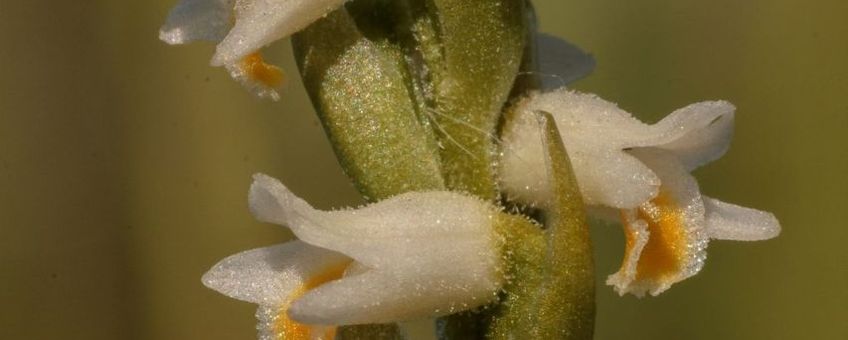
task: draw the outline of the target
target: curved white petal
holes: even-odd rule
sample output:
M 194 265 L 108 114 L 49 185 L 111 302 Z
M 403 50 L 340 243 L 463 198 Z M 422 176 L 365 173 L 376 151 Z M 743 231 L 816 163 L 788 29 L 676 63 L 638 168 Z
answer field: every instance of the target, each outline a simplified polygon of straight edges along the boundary
M 660 182 L 650 169 L 633 157 L 623 151 L 632 140 L 649 136 L 648 127 L 618 108 L 615 104 L 607 102 L 593 95 L 581 94 L 562 89 L 547 93 L 531 95 L 516 105 L 515 110 L 502 135 L 502 154 L 499 173 L 502 187 L 511 198 L 516 198 L 528 204 L 539 203 L 551 193 L 544 182 L 541 136 L 533 113 L 539 111 L 549 112 L 553 115 L 568 153 L 585 202 L 591 205 L 603 205 L 619 208 L 633 208 L 656 195 Z
M 236 21 L 234 27 L 218 46 L 212 61 L 213 66 L 221 66 L 235 63 L 242 58 L 277 40 L 284 38 L 302 29 L 332 11 L 343 5 L 346 0 L 238 0 L 236 4 Z
M 629 113 L 621 109 L 614 103 L 605 100 L 593 94 L 585 94 L 561 88 L 550 92 L 533 94 L 527 99 L 518 104 L 520 110 L 531 112 L 536 111 L 544 111 L 552 114 L 563 136 L 566 146 L 575 145 L 580 147 L 593 146 L 605 147 L 610 150 L 621 149 L 629 145 L 632 141 L 651 137 L 653 133 L 647 125 L 635 118 Z
M 306 324 L 340 325 L 382 323 L 413 320 L 450 314 L 480 306 L 496 299 L 496 292 L 499 286 L 486 275 L 477 275 L 465 272 L 461 267 L 449 267 L 433 268 L 424 266 L 388 271 L 372 271 L 329 283 L 312 290 L 292 304 L 289 315 L 292 319 Z M 431 254 L 431 256 L 440 257 L 445 255 Z
M 657 296 L 675 283 L 694 275 L 702 269 L 706 256 L 706 250 L 709 240 L 705 225 L 705 212 L 698 186 L 695 180 L 672 155 L 665 151 L 652 149 L 643 149 L 630 151 L 657 173 L 662 182 L 659 195 L 634 211 L 624 212 L 624 226 L 628 241 L 624 263 L 620 271 L 608 278 L 607 283 L 614 286 L 620 294 L 631 293 L 640 297 L 646 292 Z M 643 241 L 647 233 L 647 242 Z
M 656 138 L 636 142 L 633 146 L 646 146 L 655 147 L 672 152 L 688 171 L 720 158 L 728 150 L 733 133 L 734 115 L 735 108 L 731 103 L 724 101 L 707 101 L 693 104 L 675 111 L 655 125 L 651 127 L 655 132 Z
M 444 251 L 437 253 L 459 255 L 463 258 L 489 262 L 492 250 L 492 220 L 497 212 L 487 203 L 473 197 L 451 192 L 418 192 L 402 194 L 371 205 L 355 209 L 325 212 L 314 209 L 307 203 L 290 192 L 282 183 L 266 175 L 256 174 L 251 188 L 249 198 L 251 209 L 259 220 L 288 226 L 299 239 L 312 245 L 337 251 L 353 258 L 371 268 L 403 267 L 414 261 L 432 258 L 431 251 Z M 463 245 L 457 250 L 455 245 Z
M 233 298 L 262 305 L 283 305 L 311 278 L 335 267 L 346 266 L 351 262 L 350 258 L 328 250 L 311 246 L 298 240 L 278 245 L 250 250 L 230 256 L 219 262 L 203 276 L 202 281 L 207 287 Z
M 539 70 L 543 90 L 551 90 L 559 88 L 569 84 L 590 74 L 595 67 L 596 63 L 594 58 L 589 54 L 583 51 L 578 47 L 565 40 L 549 34 L 541 33 L 537 33 L 536 38 L 538 46 Z
M 298 320 L 307 323 L 341 324 L 424 318 L 461 307 L 472 308 L 492 300 L 503 279 L 500 273 L 500 260 L 492 225 L 498 211 L 479 199 L 451 192 L 424 192 L 403 194 L 357 209 L 326 212 L 315 210 L 278 181 L 265 175 L 256 175 L 250 191 L 250 208 L 259 220 L 288 226 L 300 240 L 318 247 L 335 250 L 352 258 L 363 265 L 350 271 L 358 274 L 316 288 L 294 303 L 290 314 Z
M 183 44 L 199 40 L 217 42 L 222 40 L 226 35 L 230 25 L 235 0 L 181 0 L 171 11 L 165 23 L 160 30 L 159 39 L 169 44 Z
M 704 196 L 703 199 L 706 212 L 706 226 L 709 237 L 715 239 L 745 241 L 756 241 L 769 239 L 778 236 L 781 230 L 780 224 L 774 215 L 768 212 L 747 208 L 724 202 Z
M 630 155 L 619 152 L 609 152 L 602 154 L 580 154 L 578 151 L 568 153 L 575 155 L 572 162 L 577 180 L 586 203 L 592 205 L 603 205 L 618 208 L 632 208 L 656 196 L 660 186 L 660 180 L 651 169 Z

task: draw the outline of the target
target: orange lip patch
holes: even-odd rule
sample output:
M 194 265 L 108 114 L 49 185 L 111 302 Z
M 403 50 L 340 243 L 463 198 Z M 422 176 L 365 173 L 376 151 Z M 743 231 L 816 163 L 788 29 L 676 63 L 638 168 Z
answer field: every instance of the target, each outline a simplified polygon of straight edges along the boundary
M 638 217 L 648 223 L 649 238 L 640 255 L 637 266 L 636 280 L 649 280 L 657 282 L 663 282 L 674 280 L 680 273 L 688 256 L 687 247 L 687 237 L 681 210 L 666 193 L 662 192 L 650 202 L 642 205 L 639 209 Z
M 684 210 L 668 192 L 661 190 L 657 197 L 633 210 L 622 210 L 622 223 L 626 238 L 624 258 L 619 272 L 609 278 L 608 283 L 615 285 L 620 294 L 631 293 L 640 296 L 646 292 L 656 295 L 687 276 L 692 256 L 690 246 L 692 237 L 689 232 Z
M 335 339 L 336 327 L 330 326 L 315 326 L 299 323 L 292 320 L 287 316 L 287 311 L 292 302 L 303 295 L 308 291 L 330 281 L 340 279 L 343 275 L 349 263 L 343 264 L 328 268 L 322 273 L 311 278 L 307 281 L 299 288 L 294 291 L 286 304 L 281 307 L 279 311 L 280 314 L 274 327 L 275 332 L 280 340 L 300 340 L 323 339 Z
M 276 88 L 281 85 L 284 79 L 282 70 L 275 66 L 266 63 L 260 53 L 256 52 L 246 56 L 241 62 L 241 66 L 245 74 L 248 78 L 269 88 Z

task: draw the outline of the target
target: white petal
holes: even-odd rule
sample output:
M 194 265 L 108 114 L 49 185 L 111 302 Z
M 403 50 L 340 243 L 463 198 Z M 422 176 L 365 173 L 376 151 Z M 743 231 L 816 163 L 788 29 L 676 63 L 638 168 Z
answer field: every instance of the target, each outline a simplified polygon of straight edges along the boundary
M 213 66 L 221 66 L 234 63 L 249 54 L 256 51 L 272 42 L 288 36 L 302 29 L 332 11 L 343 5 L 346 0 L 238 0 L 236 6 L 236 23 L 230 32 L 218 46 L 217 51 L 212 61 Z
M 332 282 L 312 290 L 292 304 L 289 315 L 294 320 L 309 324 L 331 324 L 342 325 L 395 322 L 442 316 L 483 305 L 495 299 L 498 286 L 487 277 L 482 277 L 449 267 L 435 268 L 421 268 L 411 267 L 404 270 L 394 271 L 374 271 Z M 442 257 L 450 256 L 433 253 L 429 256 Z
M 262 174 L 256 174 L 250 192 L 250 207 L 259 220 L 288 226 L 300 240 L 316 246 L 340 252 L 372 268 L 383 268 L 390 267 L 403 268 L 418 261 L 432 261 L 432 254 L 454 255 L 460 258 L 452 261 L 466 261 L 467 265 L 493 262 L 492 220 L 497 212 L 488 204 L 476 198 L 452 192 L 419 192 L 402 194 L 358 209 L 325 212 L 313 209 L 309 204 L 297 197 L 277 180 Z
M 345 266 L 351 262 L 350 258 L 328 250 L 311 246 L 298 240 L 270 247 L 250 250 L 226 258 L 218 263 L 203 276 L 202 282 L 208 287 L 232 298 L 264 305 L 282 305 L 313 276 L 326 272 L 330 268 Z
M 566 90 L 565 88 L 532 96 L 526 101 L 522 102 L 522 109 L 526 111 L 546 111 L 553 115 L 568 147 L 572 144 L 584 147 L 588 145 L 605 147 L 610 150 L 623 148 L 633 141 L 651 137 L 653 133 L 648 126 L 635 118 L 629 113 L 621 109 L 614 103 L 605 100 L 593 94 L 587 94 Z
M 680 162 L 690 171 L 700 166 L 720 158 L 729 148 L 733 132 L 734 115 L 735 107 L 727 101 L 708 101 L 693 104 L 677 110 L 652 127 L 656 132 L 657 138 L 652 141 L 640 141 L 637 146 L 653 146 L 673 152 Z
M 160 30 L 160 40 L 170 44 L 183 44 L 197 40 L 218 42 L 226 35 L 230 25 L 235 0 L 181 0 L 171 11 L 165 23 Z
M 555 36 L 543 33 L 538 33 L 537 38 L 540 76 L 542 81 L 542 88 L 545 90 L 550 90 L 562 87 L 586 76 L 590 74 L 595 67 L 595 59 L 589 54 L 569 42 Z
M 648 126 L 633 118 L 614 104 L 592 95 L 580 94 L 562 89 L 544 94 L 533 94 L 516 105 L 514 116 L 508 123 L 502 136 L 502 156 L 500 166 L 501 185 L 511 198 L 516 198 L 525 203 L 532 204 L 539 202 L 550 194 L 544 180 L 541 138 L 533 113 L 537 111 L 549 112 L 554 116 L 570 158 L 585 202 L 591 205 L 603 205 L 619 208 L 632 208 L 656 195 L 659 181 L 650 169 L 622 150 L 634 139 L 646 138 L 650 135 Z
M 628 233 L 636 232 L 635 237 L 628 234 L 628 239 L 641 239 L 644 230 L 648 232 L 647 242 L 642 246 L 632 248 L 626 256 L 621 271 L 611 276 L 607 283 L 615 286 L 620 294 L 630 293 L 640 296 L 647 292 L 653 295 L 658 295 L 675 283 L 692 276 L 700 271 L 706 258 L 706 250 L 709 240 L 706 230 L 704 205 L 696 181 L 670 153 L 654 149 L 640 149 L 630 151 L 657 173 L 662 182 L 660 194 L 654 199 L 641 205 L 638 209 L 638 218 L 646 223 L 647 231 L 632 222 L 633 218 L 625 219 L 625 229 Z M 635 273 L 632 267 L 633 259 L 637 259 Z
M 706 213 L 706 227 L 710 238 L 727 240 L 748 241 L 756 241 L 769 239 L 778 236 L 781 230 L 780 224 L 774 215 L 767 212 L 739 206 L 703 196 Z
M 635 158 L 621 152 L 611 152 L 595 154 L 582 154 L 578 151 L 568 153 L 575 155 L 572 162 L 577 180 L 586 203 L 592 205 L 603 205 L 616 208 L 632 208 L 656 196 L 660 186 L 660 181 L 651 169 Z
M 269 176 L 262 174 L 255 174 L 253 177 L 254 181 L 250 187 L 249 196 L 249 206 L 251 211 L 256 218 L 263 222 L 285 225 L 291 219 L 316 213 L 316 210 L 311 207 L 308 203 L 296 196 L 277 180 Z

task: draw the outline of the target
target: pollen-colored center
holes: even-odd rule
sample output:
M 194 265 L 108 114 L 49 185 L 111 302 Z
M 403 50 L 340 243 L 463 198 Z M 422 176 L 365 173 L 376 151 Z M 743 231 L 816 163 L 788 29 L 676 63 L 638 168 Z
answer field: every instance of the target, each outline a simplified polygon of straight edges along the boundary
M 283 73 L 281 69 L 275 66 L 266 63 L 259 52 L 255 52 L 244 57 L 241 62 L 241 66 L 245 73 L 250 79 L 270 88 L 275 88 L 280 86 L 283 81 Z
M 297 289 L 293 291 L 288 301 L 280 310 L 280 314 L 274 327 L 275 331 L 274 333 L 280 335 L 279 340 L 300 340 L 323 339 L 335 339 L 336 327 L 328 326 L 314 326 L 296 322 L 288 317 L 287 312 L 292 302 L 302 296 L 308 291 L 325 283 L 331 281 L 341 278 L 349 263 L 339 265 L 328 268 L 324 271 L 312 277 Z
M 642 205 L 638 210 L 638 218 L 646 222 L 648 226 L 649 237 L 647 242 L 639 255 L 636 270 L 636 280 L 646 280 L 660 282 L 674 279 L 685 266 L 685 262 L 688 254 L 687 245 L 687 237 L 684 224 L 683 211 L 668 193 L 661 191 L 659 195 L 651 201 Z M 626 241 L 625 264 L 627 263 L 637 239 L 636 231 L 625 221 Z

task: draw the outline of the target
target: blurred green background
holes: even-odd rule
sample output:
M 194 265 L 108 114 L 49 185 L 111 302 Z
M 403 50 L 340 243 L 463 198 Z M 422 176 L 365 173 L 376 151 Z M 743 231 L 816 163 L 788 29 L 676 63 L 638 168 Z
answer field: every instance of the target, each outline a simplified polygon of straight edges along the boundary
M 253 306 L 220 296 L 200 285 L 200 275 L 222 257 L 246 249 L 278 243 L 291 236 L 281 228 L 255 222 L 246 209 L 246 193 L 252 172 L 264 172 L 280 178 L 305 199 L 327 209 L 362 202 L 341 172 L 298 80 L 287 40 L 276 44 L 267 54 L 282 63 L 290 77 L 281 103 L 256 100 L 220 69 L 207 66 L 214 47 L 204 44 L 174 48 L 157 41 L 157 30 L 175 0 L 137 1 L 1 1 L 0 6 L 0 323 L 0 339 L 255 339 Z M 848 202 L 848 1 L 754 0 L 686 1 L 682 0 L 590 1 L 536 0 L 544 30 L 570 39 L 597 56 L 597 71 L 575 87 L 598 94 L 651 122 L 695 100 L 726 99 L 738 105 L 735 143 L 726 157 L 696 172 L 705 193 L 735 203 L 774 212 L 782 222 L 783 234 L 775 240 L 754 243 L 712 242 L 708 262 L 703 272 L 656 298 L 619 297 L 601 282 L 619 266 L 623 240 L 618 227 L 595 227 L 599 290 L 598 339 L 848 339 L 848 226 L 841 216 Z

